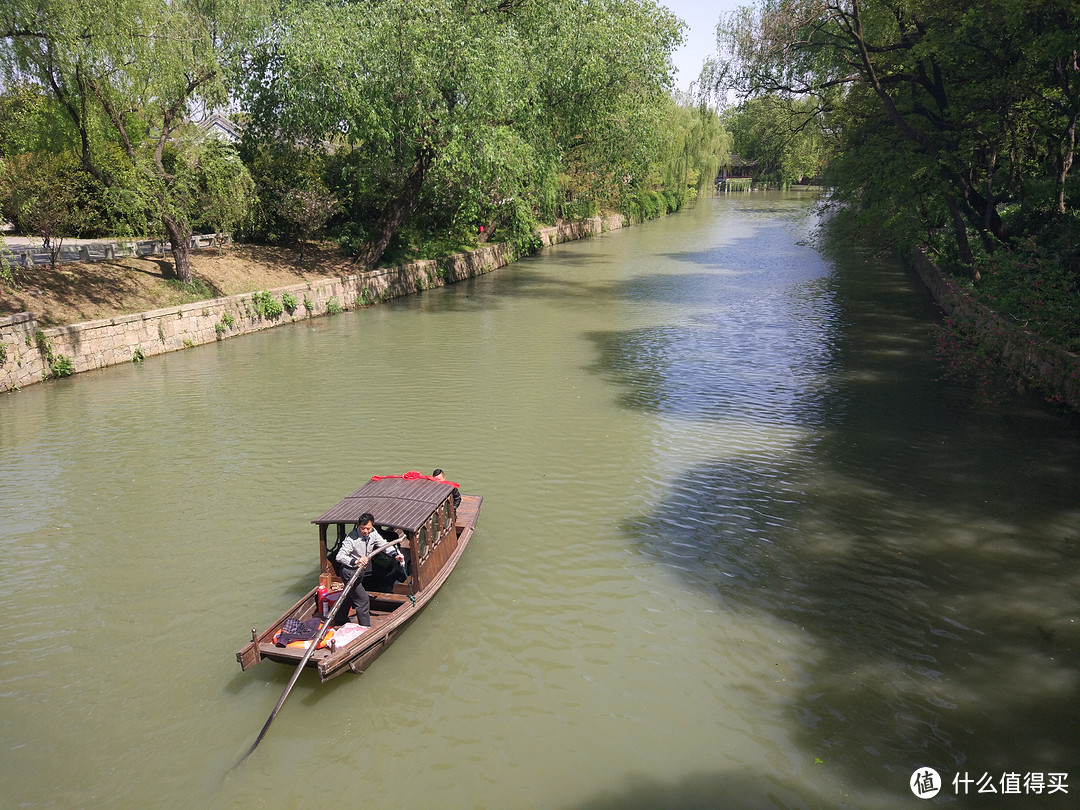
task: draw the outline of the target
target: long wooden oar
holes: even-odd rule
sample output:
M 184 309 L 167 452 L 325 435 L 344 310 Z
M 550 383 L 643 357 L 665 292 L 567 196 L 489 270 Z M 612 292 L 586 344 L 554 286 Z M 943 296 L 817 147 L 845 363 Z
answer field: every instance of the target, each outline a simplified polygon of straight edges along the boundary
M 318 631 L 317 635 L 308 646 L 293 675 L 263 727 L 251 747 L 237 763 L 235 767 L 241 764 L 257 747 L 265 736 L 270 726 L 280 710 L 308 660 L 322 639 L 345 599 L 339 598 Z M 342 597 L 355 585 L 360 588 L 358 580 L 362 575 L 367 565 L 359 566 L 342 591 Z M 368 558 L 369 562 L 377 555 L 403 542 L 407 537 L 402 537 L 380 547 Z

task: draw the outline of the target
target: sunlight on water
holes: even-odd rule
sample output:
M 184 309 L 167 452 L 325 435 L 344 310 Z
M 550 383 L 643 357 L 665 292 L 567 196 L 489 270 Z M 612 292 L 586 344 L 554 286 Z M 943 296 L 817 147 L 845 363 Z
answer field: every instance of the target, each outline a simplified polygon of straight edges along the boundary
M 965 388 L 935 381 L 930 308 L 904 272 L 851 251 L 820 253 L 808 245 L 816 219 L 804 195 L 748 194 L 703 201 L 694 211 L 555 249 L 479 279 L 379 306 L 30 388 L 0 398 L 0 607 L 9 622 L 0 650 L 0 777 L 7 807 L 294 807 L 356 794 L 366 803 L 411 808 L 835 807 L 892 808 L 912 799 L 907 782 L 917 765 L 943 772 L 1066 771 L 1077 760 L 1080 426 L 1025 402 L 975 409 Z M 316 534 L 308 521 L 373 474 L 439 467 L 485 501 L 478 531 L 455 575 L 421 617 L 362 678 L 301 679 L 265 742 L 241 769 L 228 771 L 254 738 L 292 673 L 269 662 L 241 674 L 234 651 L 314 583 Z

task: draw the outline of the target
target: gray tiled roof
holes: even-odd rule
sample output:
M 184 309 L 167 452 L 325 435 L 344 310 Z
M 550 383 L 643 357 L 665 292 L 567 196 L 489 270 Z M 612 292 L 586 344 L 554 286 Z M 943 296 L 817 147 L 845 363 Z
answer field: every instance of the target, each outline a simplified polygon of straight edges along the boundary
M 327 524 L 355 522 L 362 513 L 369 512 L 374 516 L 376 524 L 389 526 L 409 532 L 415 532 L 452 492 L 452 487 L 445 483 L 425 479 L 411 480 L 399 478 L 384 478 L 377 480 L 371 480 L 312 522 L 316 524 Z

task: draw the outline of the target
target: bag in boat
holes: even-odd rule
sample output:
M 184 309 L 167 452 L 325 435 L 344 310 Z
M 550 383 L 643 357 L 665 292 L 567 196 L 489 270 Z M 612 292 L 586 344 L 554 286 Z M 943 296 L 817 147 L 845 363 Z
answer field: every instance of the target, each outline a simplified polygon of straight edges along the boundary
M 322 621 L 315 617 L 303 621 L 294 618 L 286 619 L 280 632 L 275 636 L 274 643 L 279 646 L 286 646 L 290 643 L 300 641 L 310 641 L 317 636 Z

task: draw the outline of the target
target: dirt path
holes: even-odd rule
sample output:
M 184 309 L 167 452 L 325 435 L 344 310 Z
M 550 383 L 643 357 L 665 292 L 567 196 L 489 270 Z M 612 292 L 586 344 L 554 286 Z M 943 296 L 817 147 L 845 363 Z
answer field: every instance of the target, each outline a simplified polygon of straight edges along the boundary
M 28 269 L 14 268 L 18 287 L 13 290 L 0 281 L 0 316 L 24 312 L 33 312 L 43 326 L 66 325 L 162 308 L 204 299 L 282 287 L 306 281 L 356 273 L 355 267 L 333 245 L 309 246 L 301 263 L 298 249 L 248 245 L 236 245 L 225 248 L 192 251 L 191 260 L 194 284 L 186 288 L 174 279 L 171 258 L 122 259 L 89 264 L 77 263 L 58 265 L 55 271 L 47 266 Z

